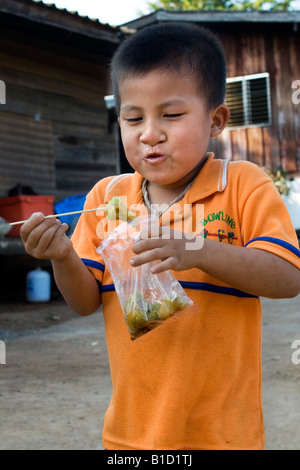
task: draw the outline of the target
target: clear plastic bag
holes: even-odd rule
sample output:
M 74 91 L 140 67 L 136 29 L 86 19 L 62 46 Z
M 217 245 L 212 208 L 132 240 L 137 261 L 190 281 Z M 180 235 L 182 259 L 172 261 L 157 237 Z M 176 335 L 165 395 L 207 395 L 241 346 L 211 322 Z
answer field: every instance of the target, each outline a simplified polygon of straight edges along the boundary
M 132 246 L 139 237 L 140 232 L 154 219 L 150 217 L 140 217 L 129 223 L 124 222 L 114 229 L 98 248 L 97 252 L 101 254 L 105 264 L 112 276 L 116 290 L 131 337 L 135 339 L 151 330 L 176 313 L 192 305 L 193 301 L 188 297 L 178 281 L 170 271 L 154 274 L 150 272 L 151 267 L 155 262 L 147 263 L 137 267 L 132 267 L 130 261 L 133 255 Z

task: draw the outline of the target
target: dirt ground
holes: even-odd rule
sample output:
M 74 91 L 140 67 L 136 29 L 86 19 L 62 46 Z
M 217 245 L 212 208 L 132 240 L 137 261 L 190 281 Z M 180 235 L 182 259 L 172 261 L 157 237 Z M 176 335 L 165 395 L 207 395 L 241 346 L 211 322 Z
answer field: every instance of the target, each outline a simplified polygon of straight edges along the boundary
M 101 436 L 104 414 L 110 398 L 111 388 L 103 322 L 101 311 L 89 317 L 79 317 L 68 308 L 62 300 L 42 304 L 0 304 L 0 340 L 5 341 L 6 349 L 6 364 L 0 364 L 0 402 L 1 406 L 0 437 L 0 450 L 102 450 Z M 300 450 L 299 426 L 300 418 L 300 365 L 292 363 L 292 354 L 296 352 L 292 347 L 293 342 L 300 339 L 300 295 L 294 299 L 278 301 L 263 299 L 263 344 L 262 349 L 263 371 L 263 398 L 266 434 L 266 450 Z

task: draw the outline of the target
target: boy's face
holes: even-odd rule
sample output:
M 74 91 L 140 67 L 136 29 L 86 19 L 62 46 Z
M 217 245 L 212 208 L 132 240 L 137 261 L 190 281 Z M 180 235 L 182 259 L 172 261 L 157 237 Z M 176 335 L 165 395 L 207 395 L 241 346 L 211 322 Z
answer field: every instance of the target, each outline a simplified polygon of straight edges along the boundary
M 189 182 L 195 175 L 193 171 L 202 159 L 206 152 L 210 137 L 219 134 L 223 129 L 216 131 L 215 109 L 209 110 L 206 100 L 200 94 L 193 76 L 182 76 L 174 71 L 154 70 L 143 75 L 124 79 L 120 85 L 120 98 L 121 104 L 119 121 L 125 153 L 130 165 L 146 179 L 155 185 L 175 188 Z

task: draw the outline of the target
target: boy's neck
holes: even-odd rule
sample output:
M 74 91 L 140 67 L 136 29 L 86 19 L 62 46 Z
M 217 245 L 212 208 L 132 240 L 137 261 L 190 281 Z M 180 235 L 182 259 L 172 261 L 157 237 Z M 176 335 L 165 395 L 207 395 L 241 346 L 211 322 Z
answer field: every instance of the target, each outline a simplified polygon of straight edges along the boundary
M 205 156 L 195 168 L 178 184 L 170 185 L 166 186 L 154 184 L 148 181 L 147 184 L 147 193 L 150 204 L 170 204 L 174 200 L 181 195 L 190 184 L 197 176 L 207 160 L 209 156 Z

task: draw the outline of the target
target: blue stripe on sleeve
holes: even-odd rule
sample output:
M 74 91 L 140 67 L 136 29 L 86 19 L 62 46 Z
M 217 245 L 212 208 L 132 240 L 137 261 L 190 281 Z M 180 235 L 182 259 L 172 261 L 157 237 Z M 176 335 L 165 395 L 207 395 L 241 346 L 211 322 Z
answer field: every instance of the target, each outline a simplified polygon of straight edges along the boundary
M 265 236 L 267 237 L 258 237 L 251 240 L 245 245 L 245 247 L 251 243 L 255 241 L 265 241 L 279 245 L 290 251 L 298 257 L 300 258 L 300 251 L 295 247 L 291 244 L 283 240 L 277 238 L 269 237 Z
M 115 291 L 115 287 L 114 284 L 110 284 L 108 285 L 102 285 L 100 290 L 102 291 L 100 292 L 110 292 Z
M 96 261 L 84 258 L 81 258 L 82 262 L 88 267 L 91 267 L 99 270 L 103 272 L 104 272 L 105 268 L 105 265 L 99 262 L 96 262 Z

